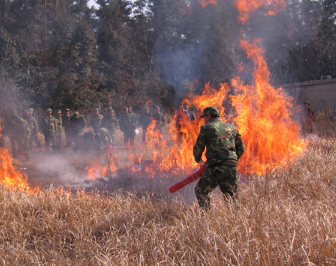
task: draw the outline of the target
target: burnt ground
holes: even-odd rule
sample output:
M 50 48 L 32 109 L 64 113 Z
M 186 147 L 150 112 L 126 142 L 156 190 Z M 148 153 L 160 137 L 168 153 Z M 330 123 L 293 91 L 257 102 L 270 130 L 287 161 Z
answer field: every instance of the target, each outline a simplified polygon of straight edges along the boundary
M 194 189 L 196 182 L 190 184 L 172 195 L 169 191 L 169 187 L 182 180 L 194 172 L 183 172 L 173 168 L 170 172 L 162 172 L 148 157 L 148 160 L 142 160 L 141 165 L 138 159 L 131 155 L 132 151 L 120 145 L 112 150 L 105 151 L 101 150 L 97 151 L 74 151 L 70 148 L 57 151 L 47 152 L 44 147 L 39 149 L 35 149 L 27 154 L 16 157 L 14 161 L 18 170 L 26 173 L 28 177 L 28 182 L 31 187 L 39 186 L 43 189 L 63 187 L 72 191 L 82 190 L 89 191 L 96 191 L 107 194 L 132 192 L 140 195 L 149 193 L 168 200 L 176 197 L 180 197 L 188 202 L 195 200 Z M 112 156 L 118 170 L 114 171 L 108 171 L 104 176 L 98 168 L 93 181 L 88 176 L 88 167 L 93 167 L 95 163 L 109 168 L 109 162 Z M 137 152 L 140 150 L 139 143 L 141 143 L 141 135 L 136 136 Z M 5 146 L 10 150 L 10 140 L 5 136 Z M 147 173 L 145 169 L 150 164 L 153 173 Z M 119 145 L 123 141 L 119 133 L 118 139 Z M 41 136 L 41 144 L 43 140 Z
M 123 148 L 117 148 L 111 151 L 74 151 L 70 149 L 48 152 L 43 149 L 33 151 L 26 155 L 15 158 L 16 167 L 27 174 L 28 178 L 28 182 L 31 187 L 39 186 L 43 189 L 63 187 L 72 191 L 82 190 L 100 192 L 106 194 L 112 194 L 116 192 L 125 193 L 131 192 L 140 195 L 149 193 L 158 197 L 169 200 L 177 196 L 181 196 L 188 201 L 194 199 L 194 183 L 173 194 L 169 193 L 169 187 L 185 178 L 189 174 L 172 172 L 161 172 L 160 169 L 155 169 L 155 165 L 151 160 L 143 161 L 141 165 L 135 162 L 139 161 L 130 155 L 131 150 Z M 113 171 L 107 171 L 104 175 L 101 170 L 101 167 L 97 167 L 95 173 L 95 179 L 90 179 L 88 175 L 88 168 L 96 165 L 100 165 L 109 168 L 109 163 L 112 156 L 119 170 Z M 155 173 L 149 174 L 145 168 L 150 165 Z

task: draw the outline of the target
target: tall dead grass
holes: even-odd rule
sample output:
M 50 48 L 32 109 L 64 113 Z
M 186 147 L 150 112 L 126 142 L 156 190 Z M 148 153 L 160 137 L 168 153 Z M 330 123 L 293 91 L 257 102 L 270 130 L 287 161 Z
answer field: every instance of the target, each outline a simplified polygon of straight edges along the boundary
M 117 193 L 108 197 L 98 194 L 70 193 L 61 189 L 49 189 L 43 194 L 29 195 L 23 192 L 12 192 L 0 187 L 0 265 L 336 265 L 336 179 L 336 139 L 318 139 L 312 141 L 307 152 L 287 168 L 282 168 L 271 171 L 262 177 L 253 177 L 240 183 L 240 205 L 225 204 L 219 192 L 213 194 L 211 210 L 207 213 L 201 212 L 196 203 L 187 204 L 178 196 L 172 201 L 160 199 L 153 194 L 149 194 L 139 197 L 136 192 L 127 194 Z M 193 190 L 194 184 L 185 189 Z

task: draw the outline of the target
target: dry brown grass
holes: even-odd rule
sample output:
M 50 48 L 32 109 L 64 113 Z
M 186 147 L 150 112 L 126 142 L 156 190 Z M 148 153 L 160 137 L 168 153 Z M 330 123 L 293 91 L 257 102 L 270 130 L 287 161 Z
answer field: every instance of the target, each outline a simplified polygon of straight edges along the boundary
M 207 213 L 202 213 L 195 203 L 187 204 L 177 197 L 172 201 L 167 201 L 150 194 L 139 197 L 136 192 L 127 194 L 117 193 L 108 198 L 99 194 L 71 193 L 61 190 L 50 189 L 43 194 L 29 195 L 23 192 L 10 192 L 4 188 L 0 188 L 0 265 L 336 265 L 336 206 L 336 139 L 317 139 L 312 142 L 307 152 L 288 168 L 277 169 L 262 177 L 254 177 L 240 184 L 240 208 L 233 204 L 225 205 L 220 194 L 215 192 L 212 198 L 212 209 Z M 194 184 L 187 189 L 193 189 Z
M 326 113 L 320 113 L 317 117 L 318 119 L 313 123 L 314 133 L 315 133 L 322 137 L 336 137 L 336 120 L 335 122 L 336 117 L 332 114 L 330 110 L 326 111 L 324 112 Z

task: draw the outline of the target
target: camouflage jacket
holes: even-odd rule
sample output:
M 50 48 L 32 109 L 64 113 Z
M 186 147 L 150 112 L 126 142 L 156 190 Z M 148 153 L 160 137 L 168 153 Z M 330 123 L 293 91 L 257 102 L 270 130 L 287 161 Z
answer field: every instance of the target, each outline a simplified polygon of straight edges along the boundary
M 137 115 L 132 111 L 127 114 L 129 114 L 132 127 L 134 130 L 137 126 Z
M 112 143 L 112 139 L 107 129 L 105 128 L 100 128 L 96 135 L 96 140 L 99 144 L 104 146 Z
M 64 115 L 62 118 L 62 124 L 64 128 L 65 131 L 68 132 L 71 130 L 71 121 L 70 123 L 71 116 L 69 115 Z
M 57 133 L 61 133 L 63 130 L 63 124 L 62 117 L 55 117 L 56 131 Z
M 163 113 L 160 112 L 160 113 L 157 112 L 153 114 L 152 117 L 154 121 L 155 119 L 156 123 L 156 128 L 159 129 L 163 127 L 164 125 L 165 120 L 164 117 Z
M 152 114 L 150 113 L 146 114 L 148 113 L 143 113 L 140 117 L 140 122 L 139 120 L 141 127 L 142 125 L 143 130 L 146 130 L 151 123 L 152 121 Z
M 95 132 L 97 132 L 102 126 L 102 121 L 104 117 L 104 116 L 100 114 L 98 115 L 93 115 L 91 119 L 91 124 Z
M 218 118 L 212 118 L 209 122 L 202 126 L 198 137 L 193 149 L 193 154 L 197 162 L 201 161 L 202 154 L 206 146 L 206 153 L 207 161 L 209 166 L 220 163 L 231 165 L 237 165 L 237 161 L 242 155 L 245 149 L 245 145 L 244 144 L 241 136 L 236 128 L 230 124 L 224 122 Z
M 36 118 L 34 116 L 30 116 L 28 117 L 24 117 L 24 118 L 28 123 L 30 130 L 32 134 L 37 134 L 39 132 L 38 125 Z
M 107 114 L 106 117 L 105 115 L 102 121 L 102 126 L 110 131 L 114 131 L 117 128 L 118 124 L 118 120 L 116 115 L 115 114 L 109 115 L 111 114 Z
M 1 128 L 2 126 L 1 132 L 2 130 L 1 134 L 8 135 L 9 137 L 14 136 L 18 137 L 22 136 L 26 136 L 30 134 L 30 128 L 28 122 L 24 119 L 15 113 L 2 113 L 2 123 Z
M 132 117 L 129 113 L 123 113 L 120 115 L 119 124 L 120 128 L 123 132 L 136 129 L 134 127 L 134 126 L 133 122 Z
M 85 118 L 81 115 L 78 116 L 72 115 L 70 119 L 71 129 L 74 134 L 77 135 L 81 134 L 81 133 L 86 126 L 86 122 Z
M 51 133 L 55 133 L 56 131 L 56 124 L 55 117 L 53 116 L 47 116 L 43 118 L 41 126 L 41 130 L 44 135 L 47 135 Z

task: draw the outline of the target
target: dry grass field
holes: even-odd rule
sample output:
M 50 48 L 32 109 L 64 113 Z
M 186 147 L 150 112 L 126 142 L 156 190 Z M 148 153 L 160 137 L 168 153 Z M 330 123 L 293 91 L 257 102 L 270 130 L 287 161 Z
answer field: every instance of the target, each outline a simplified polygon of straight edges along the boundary
M 97 193 L 72 192 L 51 188 L 40 194 L 30 194 L 10 191 L 3 187 L 0 188 L 0 265 L 213 265 L 336 265 L 336 138 L 311 138 L 307 152 L 291 165 L 271 171 L 261 177 L 255 176 L 240 183 L 239 207 L 233 203 L 225 204 L 220 194 L 216 190 L 212 198 L 212 209 L 207 213 L 201 212 L 194 199 L 187 204 L 182 194 L 169 199 L 154 193 L 148 193 L 141 196 L 136 191 L 127 193 L 117 192 L 108 197 Z M 192 194 L 195 183 L 183 188 Z

